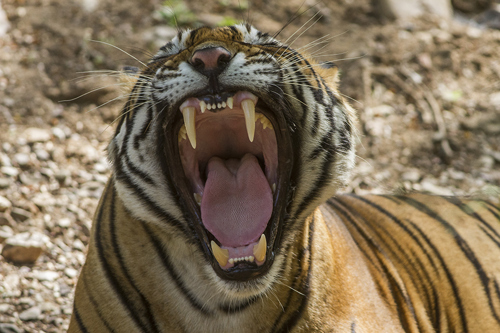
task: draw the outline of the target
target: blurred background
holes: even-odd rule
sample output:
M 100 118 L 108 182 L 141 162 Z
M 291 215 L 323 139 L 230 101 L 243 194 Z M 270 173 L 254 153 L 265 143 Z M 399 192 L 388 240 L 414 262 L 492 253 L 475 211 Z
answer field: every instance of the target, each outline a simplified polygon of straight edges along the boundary
M 498 0 L 415 0 L 399 1 L 383 0 L 289 1 L 239 0 L 141 1 L 119 0 L 0 0 L 0 252 L 0 332 L 64 332 L 72 310 L 72 292 L 85 256 L 92 216 L 109 175 L 105 149 L 114 129 L 114 123 L 125 100 L 116 73 L 126 66 L 139 66 L 177 33 L 177 28 L 227 25 L 245 21 L 272 35 L 291 20 L 278 38 L 311 54 L 321 61 L 334 61 L 341 69 L 341 91 L 359 113 L 358 163 L 350 184 L 344 191 L 348 193 L 403 193 L 417 191 L 441 195 L 471 196 L 496 200 L 500 197 L 500 11 Z

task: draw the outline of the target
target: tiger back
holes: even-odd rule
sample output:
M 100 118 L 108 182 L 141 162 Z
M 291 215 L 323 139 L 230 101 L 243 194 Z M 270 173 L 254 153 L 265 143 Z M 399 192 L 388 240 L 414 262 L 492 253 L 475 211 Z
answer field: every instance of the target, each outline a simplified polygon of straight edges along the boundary
M 337 68 L 331 63 L 320 63 L 247 24 L 220 28 L 202 28 L 181 32 L 164 46 L 137 75 L 108 151 L 114 169 L 96 212 L 87 258 L 77 285 L 69 332 L 492 332 L 500 331 L 500 209 L 491 203 L 419 195 L 407 196 L 332 196 L 347 183 L 354 163 L 355 113 L 337 89 Z

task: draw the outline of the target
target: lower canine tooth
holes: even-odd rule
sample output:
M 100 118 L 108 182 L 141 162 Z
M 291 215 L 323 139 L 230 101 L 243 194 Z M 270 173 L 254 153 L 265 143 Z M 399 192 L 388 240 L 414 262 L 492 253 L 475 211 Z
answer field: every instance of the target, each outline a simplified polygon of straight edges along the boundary
M 255 131 L 255 105 L 253 101 L 249 99 L 246 99 L 241 102 L 241 106 L 244 112 L 247 132 L 250 142 L 253 142 Z
M 196 193 L 194 193 L 194 198 L 198 205 L 201 205 L 202 196 L 200 194 Z
M 260 262 L 264 261 L 266 255 L 267 243 L 266 238 L 264 234 L 262 234 L 260 238 L 259 243 L 253 247 L 253 253 L 255 257 L 255 261 L 256 260 Z
M 222 249 L 213 241 L 211 241 L 211 244 L 212 252 L 215 258 L 220 265 L 220 266 L 224 266 L 227 264 L 229 256 L 229 251 L 226 249 Z

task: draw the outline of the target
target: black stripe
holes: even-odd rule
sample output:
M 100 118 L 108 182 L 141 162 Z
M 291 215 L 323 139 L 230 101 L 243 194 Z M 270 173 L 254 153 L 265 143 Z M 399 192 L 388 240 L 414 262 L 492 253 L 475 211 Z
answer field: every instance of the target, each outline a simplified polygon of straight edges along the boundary
M 469 216 L 470 216 L 481 222 L 487 229 L 495 235 L 497 239 L 496 244 L 500 239 L 500 234 L 490 225 L 484 220 L 482 218 L 477 212 L 473 211 L 472 210 L 468 205 L 457 198 L 455 197 L 444 197 L 444 199 L 458 207 L 458 208 Z
M 110 229 L 111 241 L 113 248 L 114 253 L 119 263 L 121 269 L 126 279 L 130 284 L 135 292 L 138 294 L 142 304 L 141 304 L 144 309 L 146 313 L 146 317 L 147 321 L 143 325 L 144 327 L 151 326 L 144 331 L 149 332 L 161 332 L 155 319 L 149 302 L 136 285 L 134 280 L 130 274 L 126 266 L 118 244 L 117 234 L 115 224 L 116 226 L 115 203 L 116 197 L 116 193 L 117 192 L 113 191 L 112 196 L 112 207 L 110 210 Z M 140 312 L 136 308 L 133 312 Z
M 351 333 L 355 333 L 356 332 L 355 327 L 356 327 L 356 323 L 353 321 L 351 325 L 351 331 L 350 329 Z
M 95 230 L 96 228 L 95 234 L 97 254 L 109 285 L 111 286 L 111 288 L 117 296 L 117 298 L 123 306 L 136 325 L 140 327 L 144 330 L 144 328 L 141 323 L 134 310 L 130 308 L 130 304 L 127 298 L 127 293 L 121 288 L 118 279 L 114 275 L 107 259 L 107 256 L 104 250 L 103 242 L 102 238 L 106 235 L 101 229 L 103 221 L 102 219 L 103 209 L 105 205 L 103 205 L 100 210 L 98 218 L 96 219 Z M 103 202 L 106 203 L 108 199 L 108 197 L 110 190 L 107 190 L 104 195 Z M 110 206 L 112 207 L 115 204 L 113 199 Z
M 140 129 L 140 134 L 134 136 L 134 140 L 133 145 L 135 150 L 140 150 L 140 141 L 142 141 L 146 139 L 150 129 L 152 128 L 151 124 L 153 120 L 153 108 L 150 102 L 147 108 L 147 118 L 141 130 Z
M 202 313 L 204 315 L 212 317 L 213 313 L 205 308 L 187 288 L 182 280 L 182 278 L 175 270 L 171 262 L 169 254 L 164 250 L 164 247 L 159 239 L 155 235 L 155 234 L 145 222 L 142 222 L 141 224 L 148 235 L 156 251 L 156 255 L 160 258 L 165 269 L 169 274 L 171 279 L 175 284 L 188 301 L 191 306 Z
M 311 127 L 311 133 L 313 137 L 316 137 L 319 126 L 320 118 L 319 113 L 316 108 L 315 110 L 314 108 L 314 119 L 313 123 Z
M 92 305 L 98 316 L 110 332 L 115 332 L 114 330 L 101 314 L 101 311 L 98 310 L 99 306 L 98 302 L 96 300 L 92 295 L 91 293 L 94 287 L 90 288 L 87 279 L 88 281 L 88 274 L 85 274 L 83 277 L 84 290 L 86 290 L 86 294 L 87 294 Z
M 152 178 L 133 164 L 129 158 L 128 154 L 125 153 L 123 156 L 124 156 L 125 164 L 131 173 L 139 177 L 143 181 L 151 185 L 155 186 L 155 183 Z M 127 151 L 128 149 L 127 148 L 123 149 L 123 150 Z M 122 170 L 122 172 L 126 172 L 124 171 Z
M 311 187 L 311 190 L 305 196 L 302 200 L 295 214 L 294 213 L 294 218 L 300 216 L 304 210 L 308 208 L 308 207 L 316 198 L 320 196 L 323 189 L 328 185 L 331 178 L 331 166 L 335 161 L 336 146 L 330 145 L 325 152 L 324 156 L 324 160 L 320 168 L 321 172 L 319 176 Z M 330 131 L 327 135 L 332 133 Z
M 415 286 L 421 285 L 422 287 L 425 299 L 430 308 L 436 307 L 436 291 L 431 282 L 432 280 L 422 261 L 420 260 L 419 255 L 415 253 L 411 247 L 404 246 L 394 237 L 393 233 L 384 228 L 382 224 L 377 224 L 377 227 L 386 235 L 384 236 L 371 224 L 365 221 L 365 225 L 370 228 L 372 233 L 376 235 L 380 239 L 387 245 L 387 252 L 392 254 L 393 257 L 400 262 L 401 267 L 407 272 L 409 278 Z M 428 253 L 415 234 L 400 221 L 399 221 L 404 228 L 403 229 L 419 246 L 427 259 L 431 264 L 435 272 L 439 274 L 436 266 L 432 258 Z M 356 217 L 359 219 L 364 220 L 353 207 L 345 209 L 353 214 L 356 212 Z M 387 242 L 383 238 L 388 238 L 393 243 L 395 248 Z M 347 206 L 347 204 L 340 198 L 338 198 L 342 205 Z M 436 322 L 435 313 L 433 312 L 428 314 L 433 316 L 434 322 Z M 429 294 L 428 285 L 430 285 L 430 289 L 433 297 Z M 409 262 L 413 265 L 408 265 L 408 258 Z M 405 249 L 408 249 L 409 255 Z M 419 267 L 414 267 L 415 265 Z
M 439 261 L 443 269 L 452 288 L 453 294 L 460 313 L 459 317 L 462 323 L 462 328 L 466 329 L 463 331 L 468 333 L 467 320 L 463 306 L 461 297 L 460 297 L 457 284 L 453 278 L 453 276 L 450 271 L 439 251 L 436 247 L 430 240 L 427 236 L 416 224 L 409 220 L 407 221 L 418 233 L 433 251 L 435 256 Z M 387 216 L 393 221 L 397 223 L 402 226 L 402 228 L 406 230 L 406 227 L 393 215 L 383 208 L 376 204 L 364 198 L 357 196 L 352 196 L 366 203 L 375 208 Z M 394 196 L 402 201 L 402 202 L 407 203 L 406 199 L 410 199 L 408 197 L 398 196 Z M 419 241 L 418 244 L 423 250 L 426 255 L 428 255 L 425 249 Z
M 170 225 L 174 227 L 179 231 L 187 235 L 191 234 L 190 230 L 187 230 L 184 224 L 177 220 L 170 214 L 157 205 L 147 194 L 145 190 L 135 183 L 128 175 L 128 174 L 121 169 L 121 161 L 118 161 L 118 163 L 115 163 L 115 175 L 116 179 L 121 181 L 125 183 L 128 188 L 136 195 L 137 199 L 142 201 L 146 203 L 153 211 L 158 217 L 166 221 Z
M 481 225 L 479 225 L 479 227 L 485 234 L 488 237 L 500 248 L 500 243 L 499 239 L 494 237 L 490 232 Z
M 402 312 L 402 307 L 399 298 L 403 298 L 405 304 L 412 315 L 414 320 L 418 326 L 412 302 L 407 294 L 405 288 L 400 285 L 384 263 L 376 256 L 377 261 L 382 269 L 382 273 L 387 279 L 387 286 L 389 288 L 394 304 L 396 304 L 396 308 L 399 320 L 405 331 L 410 331 L 410 326 Z M 382 248 L 357 224 L 355 220 L 346 213 L 352 211 L 346 207 L 336 197 L 336 202 L 330 201 L 328 203 L 336 208 L 336 210 L 344 216 L 346 221 L 350 223 L 359 233 L 371 247 L 375 249 L 381 256 L 385 258 L 390 262 L 390 260 Z M 395 285 L 397 290 L 393 289 Z M 344 207 L 340 207 L 341 204 Z
M 88 329 L 85 326 L 76 307 L 74 305 L 73 310 L 73 315 L 76 320 L 77 323 L 80 330 L 84 333 L 89 333 Z
M 301 302 L 298 308 L 290 314 L 291 317 L 284 323 L 279 331 L 276 330 L 278 324 L 288 308 L 289 308 L 292 297 L 289 298 L 285 307 L 285 311 L 278 317 L 273 326 L 271 332 L 275 332 L 284 333 L 292 331 L 302 316 L 307 306 L 310 295 L 310 283 L 312 266 L 313 262 L 311 261 L 312 255 L 312 244 L 314 232 L 315 219 L 313 214 L 311 222 L 309 225 L 309 231 L 307 247 L 302 250 L 298 257 L 296 261 L 299 265 L 303 262 L 305 254 L 309 253 L 309 257 L 307 259 L 308 265 L 309 263 L 306 278 L 301 288 L 295 287 L 296 290 L 300 289 L 303 295 L 298 295 L 301 296 Z M 299 270 L 302 275 L 302 266 L 299 266 Z M 302 282 L 296 279 L 297 283 Z
M 500 323 L 500 316 L 497 312 L 493 304 L 492 296 L 489 283 L 490 279 L 486 273 L 483 269 L 481 264 L 472 250 L 469 246 L 467 242 L 461 237 L 454 227 L 423 203 L 411 198 L 406 198 L 406 202 L 414 207 L 420 211 L 426 214 L 442 224 L 446 229 L 449 232 L 453 235 L 456 242 L 464 254 L 473 265 L 478 275 L 484 290 L 487 295 L 490 308 L 494 317 L 495 317 L 496 321 Z
M 308 160 L 311 161 L 315 159 L 323 152 L 327 152 L 332 149 L 333 145 L 332 141 L 332 137 L 334 134 L 334 130 L 330 129 L 328 133 L 327 133 L 322 137 L 320 142 L 308 157 Z

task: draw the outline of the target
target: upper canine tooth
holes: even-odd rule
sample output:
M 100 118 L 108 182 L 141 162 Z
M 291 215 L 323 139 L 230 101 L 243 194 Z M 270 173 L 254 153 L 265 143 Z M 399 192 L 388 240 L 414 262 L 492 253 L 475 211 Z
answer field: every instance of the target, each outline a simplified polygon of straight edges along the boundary
M 253 253 L 255 257 L 255 261 L 256 260 L 260 262 L 263 262 L 265 258 L 266 254 L 267 247 L 267 243 L 266 238 L 264 234 L 262 234 L 260 238 L 259 243 L 254 246 L 253 249 Z
M 185 107 L 182 111 L 183 116 L 188 138 L 194 150 L 196 147 L 196 138 L 195 121 L 195 117 L 196 109 L 193 107 Z
M 233 97 L 228 97 L 227 100 L 227 106 L 231 109 L 233 109 Z
M 199 105 L 200 104 L 201 113 L 204 113 L 207 107 L 207 105 L 204 101 L 200 101 Z
M 214 256 L 217 261 L 222 267 L 226 265 L 228 261 L 229 257 L 229 253 L 228 249 L 221 249 L 212 239 L 211 244 L 212 252 Z
M 253 101 L 249 99 L 246 99 L 241 102 L 241 106 L 244 112 L 246 125 L 247 132 L 250 142 L 253 142 L 254 138 L 255 130 L 255 105 Z

